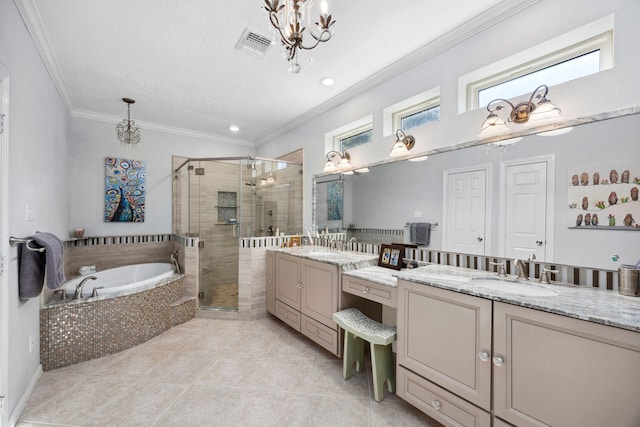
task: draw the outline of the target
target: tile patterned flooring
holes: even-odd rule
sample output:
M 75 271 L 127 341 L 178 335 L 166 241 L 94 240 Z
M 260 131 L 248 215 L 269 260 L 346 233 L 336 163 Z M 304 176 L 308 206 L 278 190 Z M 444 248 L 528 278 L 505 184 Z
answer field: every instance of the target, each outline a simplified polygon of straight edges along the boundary
M 385 389 L 385 399 L 379 403 L 374 401 L 370 367 L 362 373 L 354 373 L 349 381 L 342 380 L 342 361 L 275 319 L 270 317 L 254 321 L 215 320 L 198 318 L 173 328 L 145 343 L 131 349 L 98 359 L 46 372 L 41 377 L 17 425 L 21 427 L 34 426 L 347 426 L 441 426 Z

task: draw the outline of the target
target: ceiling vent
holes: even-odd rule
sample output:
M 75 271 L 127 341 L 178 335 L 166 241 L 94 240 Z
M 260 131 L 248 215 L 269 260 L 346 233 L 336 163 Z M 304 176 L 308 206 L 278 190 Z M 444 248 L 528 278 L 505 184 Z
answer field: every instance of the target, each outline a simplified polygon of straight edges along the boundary
M 272 40 L 264 36 L 250 30 L 247 27 L 234 48 L 257 58 L 263 58 L 266 53 L 272 44 Z

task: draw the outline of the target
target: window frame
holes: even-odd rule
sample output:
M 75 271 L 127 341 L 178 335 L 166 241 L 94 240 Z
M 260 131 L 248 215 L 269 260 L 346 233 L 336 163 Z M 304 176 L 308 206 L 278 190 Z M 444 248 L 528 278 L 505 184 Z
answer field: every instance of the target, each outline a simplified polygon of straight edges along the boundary
M 597 50 L 600 50 L 600 72 L 613 67 L 613 15 L 609 15 L 603 18 L 551 39 L 458 78 L 458 112 L 463 113 L 480 108 L 478 104 L 478 93 L 482 90 L 538 71 Z
M 383 109 L 383 137 L 394 135 L 400 127 L 401 119 L 409 115 L 437 106 L 441 106 L 440 91 L 439 86 L 413 96 Z
M 367 115 L 367 116 L 344 125 L 340 127 L 325 133 L 325 154 L 331 151 L 341 151 L 341 145 L 340 140 L 368 130 L 373 130 L 373 115 Z M 367 143 L 353 147 L 354 149 L 366 144 Z M 374 141 L 373 134 L 370 142 Z

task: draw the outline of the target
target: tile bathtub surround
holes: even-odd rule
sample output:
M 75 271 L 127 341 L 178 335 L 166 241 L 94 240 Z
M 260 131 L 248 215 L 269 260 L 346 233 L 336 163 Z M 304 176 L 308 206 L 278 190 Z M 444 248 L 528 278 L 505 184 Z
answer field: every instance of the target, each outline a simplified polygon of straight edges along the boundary
M 195 319 L 171 329 L 139 346 L 101 358 L 46 372 L 41 377 L 17 424 L 21 427 L 33 425 L 66 426 L 94 425 L 187 426 L 270 426 L 422 426 L 435 427 L 439 424 L 385 390 L 385 399 L 379 404 L 373 400 L 370 365 L 363 373 L 354 373 L 349 381 L 342 380 L 342 362 L 272 317 L 251 321 L 234 321 Z
M 175 324 L 195 318 L 195 300 L 182 300 L 183 278 L 134 294 L 96 300 L 88 302 L 73 302 L 46 306 L 40 310 L 40 334 L 41 338 L 40 353 L 42 366 L 45 371 L 108 355 L 133 347 L 158 335 L 170 328 Z

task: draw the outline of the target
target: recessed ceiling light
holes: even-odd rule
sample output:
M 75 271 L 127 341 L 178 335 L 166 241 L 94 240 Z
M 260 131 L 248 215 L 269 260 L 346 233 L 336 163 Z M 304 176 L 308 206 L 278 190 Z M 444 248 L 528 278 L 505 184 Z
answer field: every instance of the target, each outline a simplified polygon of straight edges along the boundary
M 327 77 L 320 79 L 320 83 L 322 86 L 329 87 L 333 86 L 335 82 L 333 78 Z
M 230 131 L 234 132 L 238 132 L 240 130 L 239 126 L 235 125 L 230 125 L 229 128 Z

